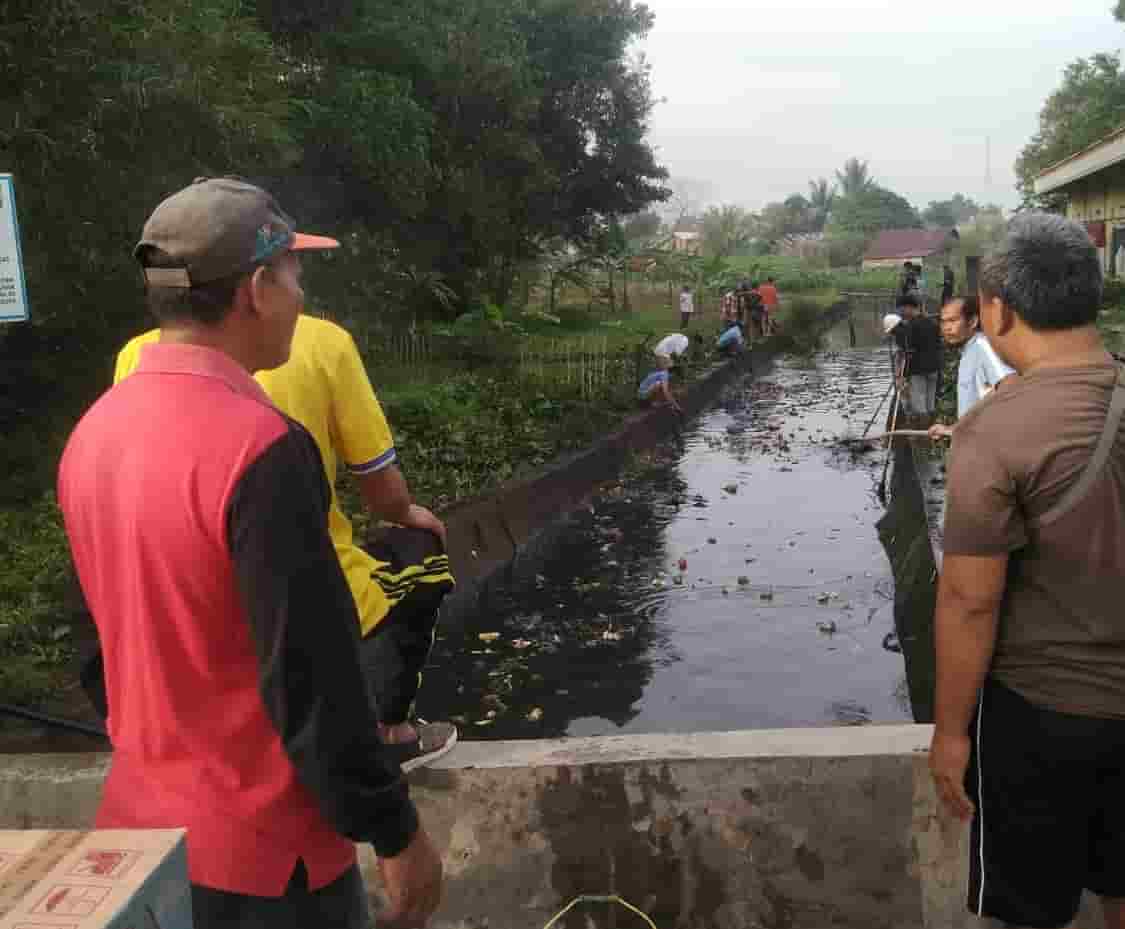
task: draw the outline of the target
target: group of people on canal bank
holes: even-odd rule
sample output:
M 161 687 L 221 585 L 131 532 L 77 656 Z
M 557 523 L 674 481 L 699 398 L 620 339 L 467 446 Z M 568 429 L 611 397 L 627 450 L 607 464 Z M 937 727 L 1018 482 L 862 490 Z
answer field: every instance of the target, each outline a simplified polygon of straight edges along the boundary
M 370 842 L 379 857 L 390 927 L 425 927 L 441 899 L 442 863 L 415 810 L 403 773 L 453 747 L 454 727 L 413 719 L 411 706 L 432 640 L 437 606 L 452 584 L 440 520 L 412 500 L 388 428 L 351 339 L 339 327 L 304 316 L 299 253 L 336 247 L 334 240 L 302 234 L 269 193 L 238 180 L 214 179 L 194 183 L 156 206 L 134 251 L 158 328 L 123 348 L 115 383 L 74 428 L 60 464 L 58 497 L 78 574 L 102 647 L 86 682 L 104 710 L 115 753 L 96 822 L 101 829 L 186 827 L 193 908 L 198 929 L 251 927 L 361 929 L 370 923 L 354 842 Z M 945 548 L 936 616 L 937 712 L 929 765 L 942 801 L 956 816 L 972 820 L 970 908 L 1011 926 L 1066 926 L 1085 887 L 1101 895 L 1110 929 L 1125 928 L 1125 627 L 1116 610 L 1125 599 L 1125 373 L 1101 343 L 1096 324 L 1102 285 L 1097 253 L 1082 226 L 1057 216 L 1029 213 L 1014 218 L 1003 245 L 981 266 L 979 300 L 946 301 L 939 334 L 963 345 L 949 466 Z M 938 334 L 910 294 L 901 294 L 892 326 L 897 382 L 914 415 L 932 413 Z M 360 547 L 336 502 L 333 483 L 340 463 L 355 474 L 370 510 L 398 527 Z M 671 333 L 658 345 L 661 372 L 693 344 L 685 333 Z
M 742 282 L 735 289 L 724 294 L 720 300 L 720 320 L 722 328 L 714 344 L 714 352 L 721 357 L 738 356 L 753 339 L 764 337 L 776 331 L 775 315 L 779 304 L 779 295 L 773 277 L 768 277 L 765 284 Z M 671 391 L 671 373 L 693 344 L 683 330 L 687 330 L 695 313 L 694 296 L 689 285 L 683 285 L 679 300 L 682 331 L 663 337 L 653 348 L 655 366 L 639 383 L 637 396 L 643 404 L 663 404 L 680 413 L 680 408 Z M 695 335 L 696 351 L 703 350 L 702 336 Z
M 768 336 L 776 330 L 776 315 L 780 302 L 780 297 L 773 277 L 767 277 L 766 282 L 743 280 L 733 289 L 724 293 L 720 299 L 720 320 L 724 330 L 738 324 L 746 341 Z

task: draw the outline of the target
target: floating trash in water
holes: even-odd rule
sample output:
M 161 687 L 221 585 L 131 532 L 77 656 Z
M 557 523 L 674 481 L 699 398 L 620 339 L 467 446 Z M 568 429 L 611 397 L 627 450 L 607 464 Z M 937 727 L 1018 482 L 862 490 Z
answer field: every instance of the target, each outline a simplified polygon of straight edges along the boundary
M 771 601 L 774 599 L 774 595 L 772 591 L 768 591 L 760 594 L 760 599 L 764 601 Z
M 688 562 L 686 558 L 680 558 L 678 562 L 678 567 L 681 572 L 686 572 L 688 568 Z
M 541 708 L 537 707 L 529 711 L 526 716 L 526 719 L 531 722 L 539 722 L 543 717 L 543 711 Z
M 714 537 L 709 537 L 707 540 L 708 544 L 713 544 L 711 545 L 717 544 L 717 539 Z
M 837 623 L 833 620 L 825 622 L 817 622 L 817 630 L 824 634 L 831 635 L 837 633 Z
M 683 575 L 675 575 L 673 578 L 673 583 L 677 586 L 683 586 L 684 582 L 684 578 Z
M 502 635 L 498 632 L 483 632 L 478 635 L 478 640 L 488 643 L 497 641 Z
M 883 638 L 882 647 L 886 650 L 895 653 L 902 653 L 902 647 L 895 632 L 890 632 Z
M 737 494 L 738 490 L 738 485 L 735 483 L 729 483 L 724 485 L 722 489 L 729 494 Z
M 512 645 L 515 649 L 522 650 L 530 647 L 533 643 L 529 640 L 520 638 L 513 640 Z
M 614 630 L 610 629 L 603 632 L 602 635 L 602 639 L 606 641 L 620 641 L 622 638 L 622 634 Z
M 474 725 L 478 727 L 483 727 L 488 726 L 494 724 L 495 720 L 490 718 L 486 718 L 475 721 Z

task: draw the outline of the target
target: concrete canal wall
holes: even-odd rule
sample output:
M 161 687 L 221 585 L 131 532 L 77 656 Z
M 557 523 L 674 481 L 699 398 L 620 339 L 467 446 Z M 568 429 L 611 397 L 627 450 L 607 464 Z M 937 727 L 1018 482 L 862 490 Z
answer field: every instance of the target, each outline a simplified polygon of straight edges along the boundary
M 948 929 L 976 925 L 963 909 L 966 831 L 939 817 L 925 762 L 931 729 L 924 726 L 870 726 L 866 727 L 633 736 L 543 741 L 465 743 L 433 768 L 412 774 L 413 795 L 446 863 L 447 892 L 434 929 L 538 929 L 577 895 L 617 893 L 649 914 L 660 929 L 828 929 L 904 929 L 921 926 Z M 91 823 L 109 755 L 26 755 L 8 757 L 0 775 L 0 827 L 87 827 Z M 642 925 L 624 911 L 612 923 L 605 905 L 592 905 L 561 922 L 566 927 Z M 371 888 L 377 887 L 369 848 L 360 854 Z

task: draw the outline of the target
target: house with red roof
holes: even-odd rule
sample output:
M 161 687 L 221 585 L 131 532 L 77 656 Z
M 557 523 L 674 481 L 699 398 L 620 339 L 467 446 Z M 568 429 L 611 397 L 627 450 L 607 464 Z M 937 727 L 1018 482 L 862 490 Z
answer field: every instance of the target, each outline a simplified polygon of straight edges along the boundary
M 864 269 L 890 267 L 900 267 L 907 261 L 920 265 L 927 264 L 940 265 L 949 261 L 952 251 L 960 239 L 956 229 L 941 229 L 896 229 L 881 231 L 865 251 L 862 265 Z

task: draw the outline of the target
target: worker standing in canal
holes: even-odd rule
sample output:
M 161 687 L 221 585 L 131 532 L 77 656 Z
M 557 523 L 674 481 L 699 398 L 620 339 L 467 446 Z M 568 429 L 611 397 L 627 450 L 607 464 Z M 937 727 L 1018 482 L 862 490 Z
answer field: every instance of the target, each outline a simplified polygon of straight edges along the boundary
M 894 335 L 906 359 L 902 387 L 904 393 L 905 411 L 912 421 L 910 425 L 914 428 L 929 428 L 934 417 L 938 378 L 941 367 L 941 334 L 937 322 L 921 313 L 919 298 L 912 293 L 898 298 L 896 303 L 904 322 L 895 329 Z
M 144 349 L 136 373 L 104 394 L 85 414 L 68 440 L 59 469 L 58 497 L 77 573 L 103 649 L 113 757 L 96 820 L 97 828 L 186 828 L 193 911 L 196 929 L 302 929 L 309 926 L 367 929 L 368 905 L 356 859 L 355 841 L 370 842 L 379 858 L 392 924 L 425 926 L 441 898 L 442 863 L 420 823 L 396 758 L 381 738 L 360 664 L 357 610 L 328 531 L 330 492 L 315 442 L 303 426 L 280 412 L 251 374 L 285 364 L 304 303 L 299 250 L 336 248 L 335 240 L 299 234 L 269 193 L 235 179 L 202 179 L 162 202 L 148 219 L 134 254 L 145 278 L 148 307 L 162 325 L 161 341 Z
M 953 299 L 955 287 L 955 275 L 951 266 L 947 263 L 943 265 L 943 279 L 941 297 L 941 306 L 943 307 Z
M 1014 375 L 1015 371 L 998 357 L 979 327 L 979 299 L 975 296 L 951 300 L 944 305 L 941 312 L 941 332 L 946 345 L 961 351 L 957 372 L 957 419 L 963 418 L 975 404 L 1007 377 Z M 952 437 L 953 426 L 935 423 L 930 429 L 930 435 L 934 440 Z
M 936 618 L 936 718 L 929 762 L 943 806 L 958 818 L 972 821 L 968 905 L 974 914 L 1012 927 L 1070 926 L 1084 889 L 1101 896 L 1107 928 L 1125 927 L 1125 627 L 1120 614 L 1125 598 L 1125 373 L 1103 345 L 1096 323 L 1103 289 L 1099 256 L 1084 227 L 1057 215 L 1028 213 L 1015 216 L 999 249 L 982 264 L 979 280 L 982 328 L 998 356 L 1018 372 L 981 400 L 957 423 L 949 461 L 948 508 Z

